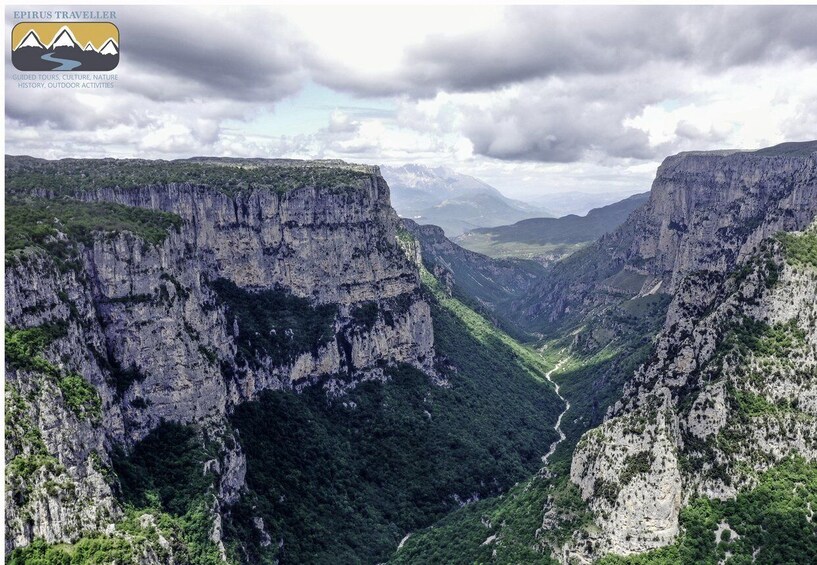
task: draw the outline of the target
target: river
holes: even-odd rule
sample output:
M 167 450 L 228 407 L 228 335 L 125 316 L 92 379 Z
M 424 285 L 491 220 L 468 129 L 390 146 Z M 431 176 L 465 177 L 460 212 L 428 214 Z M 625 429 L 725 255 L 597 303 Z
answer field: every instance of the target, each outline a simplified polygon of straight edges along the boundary
M 55 63 L 59 63 L 62 65 L 52 70 L 60 71 L 65 70 L 72 70 L 81 65 L 82 63 L 78 61 L 67 59 L 58 58 L 53 56 L 53 53 L 48 53 L 40 57 L 41 59 L 47 61 Z
M 565 408 L 560 414 L 554 427 L 554 429 L 559 435 L 559 439 L 558 439 L 552 443 L 547 453 L 542 458 L 543 465 L 546 465 L 550 456 L 555 452 L 558 446 L 566 437 L 561 428 L 562 419 L 570 408 L 570 404 L 560 393 L 560 385 L 551 379 L 552 374 L 558 370 L 567 362 L 568 358 L 563 358 L 549 371 L 545 375 L 546 379 L 554 385 L 556 394 L 565 404 Z

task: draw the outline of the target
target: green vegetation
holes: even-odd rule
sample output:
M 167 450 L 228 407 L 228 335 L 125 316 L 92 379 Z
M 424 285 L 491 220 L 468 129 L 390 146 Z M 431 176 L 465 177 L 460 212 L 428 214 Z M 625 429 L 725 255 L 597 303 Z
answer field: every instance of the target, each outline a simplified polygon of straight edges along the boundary
M 751 352 L 758 355 L 782 359 L 786 357 L 792 350 L 805 344 L 806 333 L 797 326 L 796 320 L 793 319 L 786 323 L 778 323 L 770 325 L 763 321 L 744 316 L 735 323 L 728 331 L 725 338 L 719 346 L 719 351 L 724 352 L 736 348 L 738 352 L 745 354 Z
M 777 413 L 782 408 L 767 400 L 764 396 L 747 391 L 730 389 L 731 397 L 735 400 L 738 410 L 740 416 L 753 417 Z
M 97 564 L 138 565 L 144 562 L 144 554 L 154 554 L 160 562 L 205 565 L 214 565 L 221 563 L 214 545 L 208 541 L 202 546 L 196 547 L 189 539 L 190 522 L 154 509 L 142 509 L 126 508 L 124 519 L 115 524 L 116 534 L 99 533 L 87 534 L 71 544 L 48 544 L 41 539 L 35 539 L 28 547 L 15 549 L 7 558 L 7 565 L 78 565 Z M 212 523 L 203 509 L 196 518 L 200 521 L 193 526 L 204 530 Z M 160 536 L 165 539 L 160 543 Z
M 173 183 L 187 183 L 197 186 L 205 186 L 230 194 L 260 188 L 283 192 L 307 186 L 337 187 L 358 186 L 362 180 L 372 177 L 370 173 L 361 167 L 314 162 L 224 159 L 196 159 L 165 161 L 160 160 L 70 159 L 51 161 L 22 157 L 8 157 L 6 163 L 6 194 L 28 195 L 35 191 L 46 191 L 54 196 L 75 196 L 84 192 L 108 188 L 121 188 L 125 189 Z
M 160 524 L 168 525 L 178 532 L 188 559 L 179 561 L 199 565 L 208 565 L 221 563 L 217 547 L 209 538 L 212 527 L 212 517 L 210 513 L 214 475 L 205 471 L 204 463 L 216 456 L 206 448 L 201 433 L 193 427 L 170 422 L 163 422 L 134 447 L 132 454 L 126 456 L 120 451 L 114 452 L 113 467 L 119 479 L 123 499 L 130 511 L 136 514 L 147 512 L 160 516 Z
M 16 256 L 16 252 L 29 248 L 44 249 L 61 267 L 76 268 L 76 244 L 91 245 L 95 233 L 115 234 L 125 231 L 131 232 L 151 244 L 160 244 L 171 230 L 179 228 L 182 222 L 180 217 L 169 213 L 126 206 L 105 202 L 82 202 L 66 199 L 12 198 L 6 200 L 5 216 L 6 226 L 6 240 L 5 247 L 7 260 Z
M 399 244 L 407 246 L 415 244 L 416 242 L 415 238 L 411 234 L 402 224 L 398 224 L 396 231 L 396 238 Z
M 337 312 L 337 305 L 314 305 L 307 299 L 298 297 L 283 289 L 252 291 L 242 289 L 227 279 L 219 279 L 209 283 L 220 299 L 228 307 L 228 322 L 231 327 L 237 319 L 239 331 L 237 342 L 240 357 L 247 362 L 253 362 L 263 355 L 269 356 L 276 362 L 291 361 L 301 352 L 316 351 L 334 338 L 334 322 Z
M 63 398 L 68 408 L 80 417 L 87 416 L 96 422 L 102 415 L 101 400 L 95 388 L 79 374 L 62 370 L 47 360 L 42 355 L 43 351 L 56 339 L 63 337 L 67 334 L 67 325 L 63 322 L 56 322 L 30 328 L 18 329 L 6 326 L 5 341 L 6 363 L 11 368 L 40 374 L 55 380 L 62 392 Z
M 7 463 L 5 469 L 5 494 L 20 508 L 22 513 L 29 511 L 28 504 L 38 497 L 33 494 L 45 490 L 49 496 L 72 496 L 74 483 L 64 475 L 65 467 L 48 450 L 42 436 L 40 429 L 32 420 L 31 406 L 29 400 L 19 393 L 15 382 L 6 382 L 5 391 L 6 406 L 5 419 L 5 430 Z
M 310 386 L 297 395 L 287 391 L 269 391 L 257 401 L 238 406 L 232 420 L 239 433 L 248 461 L 247 482 L 253 494 L 234 507 L 228 531 L 235 553 L 248 550 L 251 562 L 312 563 L 380 562 L 392 553 L 406 533 L 426 526 L 455 509 L 466 500 L 496 495 L 532 474 L 541 466 L 540 458 L 555 438 L 552 426 L 562 406 L 543 374 L 550 366 L 536 353 L 522 346 L 454 298 L 447 297 L 433 278 L 423 273 L 433 295 L 433 320 L 441 371 L 450 386 L 434 386 L 424 374 L 408 366 L 387 369 L 388 382 L 363 382 L 339 398 L 329 399 L 323 386 Z M 261 517 L 273 543 L 265 550 L 251 519 Z M 239 542 L 250 540 L 245 549 L 238 549 Z
M 556 471 L 553 479 L 537 475 L 514 487 L 505 494 L 467 506 L 452 513 L 428 528 L 414 533 L 390 559 L 388 563 L 401 564 L 426 563 L 460 563 L 555 564 L 546 547 L 538 548 L 544 543 L 560 544 L 575 531 L 579 530 L 589 522 L 590 517 L 576 487 L 568 479 L 569 461 L 562 460 L 550 468 Z M 538 537 L 536 532 L 542 528 L 543 510 L 549 503 L 560 510 L 559 527 L 545 532 L 543 537 Z
M 456 238 L 456 243 L 469 250 L 497 259 L 510 259 L 515 258 L 545 262 L 561 259 L 589 245 L 593 240 L 582 241 L 577 243 L 530 243 L 514 241 L 502 241 L 497 236 L 490 233 L 484 233 L 488 228 L 477 230 L 472 230 Z
M 356 306 L 351 312 L 351 317 L 356 326 L 368 331 L 372 329 L 377 320 L 379 312 L 379 307 L 377 301 L 369 301 Z
M 200 565 L 215 565 L 222 563 L 217 547 L 209 538 L 213 523 L 211 514 L 213 475 L 204 471 L 205 462 L 214 457 L 203 445 L 201 436 L 194 428 L 173 423 L 162 423 L 126 456 L 121 450 L 114 453 L 113 464 L 118 477 L 125 509 L 125 518 L 115 524 L 115 533 L 94 533 L 85 535 L 72 544 L 48 544 L 39 538 L 27 547 L 17 549 L 8 556 L 7 563 L 18 565 L 35 565 L 140 564 L 146 552 L 155 554 L 160 561 Z M 49 465 L 58 465 L 54 459 Z M 166 541 L 160 542 L 159 535 Z
M 601 424 L 606 410 L 620 398 L 623 385 L 643 362 L 647 361 L 653 349 L 652 338 L 660 327 L 669 301 L 668 295 L 658 294 L 628 300 L 607 309 L 567 339 L 558 339 L 547 342 L 544 355 L 553 358 L 559 357 L 561 348 L 570 346 L 570 340 L 575 340 L 575 347 L 568 361 L 553 377 L 560 385 L 561 394 L 571 402 L 570 417 L 563 419 L 562 428 L 568 438 L 559 449 L 572 452 L 573 447 L 585 431 Z
M 5 437 L 7 453 L 36 452 L 46 453 L 47 450 L 38 427 L 33 424 L 29 416 L 29 402 L 16 389 L 14 383 L 7 381 L 5 389 Z
M 778 239 L 782 244 L 784 249 L 786 260 L 790 263 L 796 265 L 802 265 L 817 269 L 817 231 L 812 229 L 800 234 L 795 233 L 783 232 L 778 235 Z
M 640 291 L 646 279 L 646 275 L 625 269 L 622 269 L 610 277 L 602 281 L 601 284 L 608 286 L 615 290 L 623 292 L 629 295 L 635 295 Z M 647 296 L 645 297 L 631 299 L 638 300 L 652 297 Z
M 502 358 L 496 360 L 492 364 L 498 368 L 507 363 L 518 366 L 532 379 L 541 383 L 546 382 L 543 376 L 551 367 L 540 354 L 521 344 L 504 332 L 500 331 L 484 317 L 455 297 L 450 297 L 442 284 L 425 269 L 421 267 L 421 276 L 424 287 L 430 291 L 437 307 L 433 312 L 435 334 L 435 338 L 440 340 L 439 348 L 441 352 L 455 360 L 455 366 L 478 373 L 484 372 L 486 369 L 470 362 L 469 356 L 462 353 L 472 348 L 471 344 L 473 339 L 484 347 L 492 347 L 503 354 Z
M 42 471 L 47 475 L 55 476 L 64 472 L 64 468 L 56 458 L 46 452 L 38 452 L 25 455 L 19 455 L 13 458 L 8 464 L 6 472 L 8 481 L 12 485 L 12 492 L 16 495 L 18 500 L 25 501 L 26 495 L 30 492 L 29 483 L 38 471 Z
M 6 326 L 5 335 L 5 347 L 6 363 L 13 369 L 35 371 L 52 375 L 58 372 L 56 368 L 41 356 L 42 352 L 55 340 L 67 335 L 67 325 L 63 322 L 53 322 L 34 327 L 21 329 Z
M 203 463 L 209 458 L 200 438 L 193 427 L 165 421 L 137 444 L 132 453 L 126 457 L 120 452 L 113 460 L 114 469 L 119 477 L 125 501 L 138 508 L 148 506 L 153 501 L 157 501 L 162 509 L 176 515 L 183 514 L 199 494 L 206 493 L 213 481 L 212 475 L 203 472 Z
M 552 376 L 561 386 L 561 392 L 572 404 L 561 424 L 566 438 L 549 461 L 550 479 L 537 475 L 503 495 L 471 505 L 452 513 L 430 527 L 415 533 L 391 559 L 397 563 L 552 563 L 547 546 L 556 547 L 589 523 L 590 516 L 576 488 L 568 479 L 572 452 L 582 433 L 601 423 L 607 408 L 619 398 L 623 384 L 652 351 L 652 338 L 660 327 L 669 301 L 668 295 L 657 294 L 621 301 L 593 315 L 587 325 L 569 330 L 567 324 L 558 332 L 568 336 L 548 340 L 542 354 L 545 364 L 551 367 L 565 356 L 565 350 L 572 349 L 567 362 Z M 536 537 L 550 495 L 559 521 Z M 651 463 L 649 452 L 632 458 L 627 464 L 633 477 Z M 424 280 L 440 299 L 446 299 L 438 282 Z M 605 491 L 619 488 L 612 484 L 599 486 Z M 494 542 L 483 545 L 491 535 L 496 535 Z M 439 315 L 435 312 L 435 337 Z
M 35 539 L 28 547 L 15 549 L 8 557 L 6 563 L 10 565 L 83 565 L 91 563 L 98 564 L 116 563 L 137 565 L 139 561 L 139 550 L 144 543 L 133 543 L 124 538 L 98 535 L 82 538 L 73 544 L 60 544 L 50 545 L 41 539 Z
M 5 433 L 7 460 L 5 479 L 7 496 L 12 496 L 18 504 L 25 504 L 32 487 L 31 480 L 40 469 L 50 476 L 59 475 L 63 469 L 58 460 L 50 454 L 44 442 L 39 427 L 32 422 L 29 401 L 17 391 L 13 382 L 6 382 L 5 393 L 6 406 L 5 411 Z
M 796 564 L 817 562 L 817 524 L 811 521 L 812 508 L 817 507 L 817 465 L 800 458 L 792 458 L 781 463 L 764 474 L 754 489 L 741 493 L 734 499 L 722 501 L 703 498 L 694 499 L 681 513 L 682 533 L 673 546 L 632 557 L 609 556 L 599 561 L 600 565 L 714 565 L 725 560 L 729 564 Z M 735 534 L 727 533 L 716 539 L 716 532 L 720 523 L 726 523 Z
M 39 426 L 32 420 L 30 402 L 39 395 L 47 395 L 50 402 L 54 384 L 59 389 L 65 406 L 79 418 L 86 418 L 97 424 L 102 415 L 101 400 L 95 388 L 79 374 L 61 369 L 43 357 L 43 353 L 53 341 L 67 335 L 67 326 L 63 323 L 51 323 L 35 327 L 20 329 L 7 326 L 5 334 L 6 368 L 26 373 L 15 377 L 27 379 L 34 385 L 25 396 L 20 393 L 14 380 L 10 379 L 6 384 L 5 437 L 8 457 L 5 477 L 7 491 L 21 507 L 25 505 L 37 483 L 36 476 L 45 481 L 44 486 L 56 492 L 69 492 L 74 487 L 69 480 L 57 480 L 65 469 L 46 447 Z
M 58 381 L 58 386 L 62 392 L 65 403 L 75 414 L 79 415 L 86 414 L 95 420 L 102 417 L 101 400 L 95 388 L 80 375 L 75 373 L 70 373 Z
M 524 339 L 528 337 L 515 326 L 509 314 L 513 308 L 513 303 L 521 298 L 530 287 L 544 274 L 545 270 L 543 266 L 533 261 L 516 259 L 494 260 L 459 248 L 453 245 L 436 230 L 419 231 L 423 266 L 442 280 L 452 295 L 465 305 L 490 319 L 497 326 L 517 339 Z M 401 237 L 405 239 L 412 238 L 411 233 L 407 232 Z M 407 242 L 403 245 L 410 248 L 410 244 Z
M 650 451 L 643 451 L 635 455 L 629 455 L 625 458 L 624 467 L 619 479 L 622 485 L 628 484 L 636 475 L 649 473 L 654 457 Z

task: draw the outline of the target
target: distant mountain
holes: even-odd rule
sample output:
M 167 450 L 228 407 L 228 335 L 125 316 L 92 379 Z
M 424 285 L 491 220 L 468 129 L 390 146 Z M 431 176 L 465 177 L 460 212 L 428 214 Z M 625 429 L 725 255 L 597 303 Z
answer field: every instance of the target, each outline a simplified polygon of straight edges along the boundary
M 537 260 L 544 263 L 561 258 L 614 230 L 625 221 L 632 211 L 648 201 L 649 193 L 641 193 L 603 207 L 591 210 L 586 216 L 569 215 L 559 218 L 535 218 L 523 220 L 511 225 L 475 229 L 455 238 L 457 244 L 467 249 L 497 258 L 515 257 Z
M 508 333 L 515 334 L 514 326 L 505 319 L 505 313 L 512 303 L 521 299 L 532 289 L 545 273 L 545 268 L 536 262 L 517 259 L 494 259 L 460 247 L 447 238 L 439 227 L 434 225 L 420 225 L 409 219 L 402 219 L 403 226 L 420 245 L 423 265 L 444 284 L 452 295 L 474 306 Z
M 399 167 L 382 166 L 381 170 L 390 187 L 393 206 L 402 217 L 410 218 L 423 225 L 432 224 L 442 227 L 448 237 L 453 237 L 476 227 L 489 227 L 512 223 L 526 218 L 552 216 L 547 210 L 527 203 L 505 197 L 499 190 L 474 177 L 458 173 L 446 167 L 430 167 L 412 164 Z
M 637 192 L 635 189 L 631 191 L 624 191 L 596 193 L 573 191 L 543 194 L 529 199 L 532 204 L 547 209 L 556 217 L 560 217 L 572 214 L 579 215 L 584 215 L 593 209 L 602 207 L 619 201 Z

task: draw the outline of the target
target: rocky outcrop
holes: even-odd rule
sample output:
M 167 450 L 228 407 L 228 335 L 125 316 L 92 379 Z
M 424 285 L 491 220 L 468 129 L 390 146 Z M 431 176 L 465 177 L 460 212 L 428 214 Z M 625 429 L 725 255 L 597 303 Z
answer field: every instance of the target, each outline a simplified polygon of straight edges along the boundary
M 646 289 L 660 280 L 666 292 L 674 292 L 688 274 L 699 270 L 727 272 L 755 252 L 761 241 L 781 231 L 793 231 L 803 229 L 810 224 L 817 212 L 817 144 L 805 144 L 801 152 L 793 154 L 768 150 L 757 152 L 713 152 L 683 153 L 666 159 L 658 169 L 648 205 L 641 209 L 619 237 L 620 245 L 616 253 L 630 260 L 637 258 L 644 263 L 641 270 L 651 278 L 645 282 Z
M 495 259 L 463 248 L 448 239 L 441 228 L 433 225 L 420 225 L 409 219 L 403 219 L 402 223 L 406 231 L 417 240 L 422 248 L 422 260 L 427 269 L 446 285 L 452 293 L 456 287 L 461 294 L 475 301 L 499 323 L 507 328 L 507 324 L 501 324 L 502 320 L 506 318 L 506 309 L 513 302 L 528 294 L 545 272 L 539 264 L 532 261 L 519 259 Z
M 817 460 L 817 405 L 812 376 L 817 368 L 817 350 L 815 265 L 797 255 L 814 243 L 814 228 L 807 228 L 817 213 L 817 148 L 807 144 L 800 152 L 765 150 L 757 153 L 683 154 L 666 160 L 659 171 L 649 206 L 636 214 L 620 232 L 616 252 L 629 270 L 646 276 L 641 292 L 657 283 L 674 294 L 661 332 L 657 336 L 651 357 L 627 382 L 622 398 L 609 410 L 604 424 L 584 434 L 573 456 L 570 477 L 593 513 L 593 527 L 577 534 L 557 552 L 566 561 L 589 562 L 607 553 L 631 554 L 670 544 L 679 532 L 679 509 L 695 494 L 725 499 L 754 484 L 759 474 L 791 454 Z M 776 237 L 778 233 L 809 229 L 806 233 Z
M 674 294 L 688 274 L 702 270 L 723 273 L 731 271 L 755 251 L 760 242 L 778 232 L 801 230 L 808 226 L 817 212 L 817 141 L 783 145 L 753 152 L 690 152 L 668 157 L 659 168 L 646 205 L 636 210 L 622 226 L 593 245 L 554 266 L 542 280 L 535 292 L 518 303 L 521 323 L 531 326 L 546 324 L 557 326 L 564 320 L 580 320 L 596 308 L 624 298 L 658 292 Z
M 587 434 L 577 448 L 572 464 L 570 478 L 580 489 L 582 497 L 589 502 L 600 529 L 594 537 L 590 555 L 610 553 L 625 554 L 644 551 L 670 543 L 678 533 L 678 515 L 682 501 L 681 473 L 676 455 L 678 440 L 678 424 L 673 415 L 669 399 L 665 397 L 664 404 L 639 411 L 618 420 L 613 420 Z M 586 550 L 586 543 L 580 547 Z
M 584 435 L 573 457 L 570 479 L 581 488 L 583 498 L 589 502 L 599 529 L 590 546 L 585 542 L 574 545 L 575 556 L 587 560 L 604 553 L 632 554 L 671 543 L 678 532 L 678 515 L 683 503 L 696 493 L 715 498 L 728 498 L 753 485 L 758 474 L 793 453 L 811 460 L 817 459 L 817 406 L 815 385 L 810 377 L 817 368 L 817 334 L 813 326 L 817 293 L 813 268 L 792 266 L 780 258 L 753 264 L 752 271 L 739 281 L 731 277 L 713 289 L 713 279 L 686 280 L 659 339 L 653 359 L 639 370 L 625 390 L 624 398 L 612 409 L 606 423 Z M 712 307 L 701 308 L 701 301 L 693 299 L 700 292 L 716 292 Z M 768 268 L 776 280 L 770 287 Z
M 245 466 L 242 451 L 224 423 L 231 408 L 269 388 L 298 388 L 321 379 L 342 376 L 346 387 L 361 379 L 383 378 L 383 367 L 408 362 L 433 376 L 433 333 L 429 306 L 421 295 L 418 269 L 395 240 L 399 220 L 389 204 L 389 190 L 377 169 L 334 163 L 334 167 L 362 173 L 344 185 L 248 188 L 232 191 L 223 187 L 174 183 L 80 191 L 73 197 L 85 201 L 102 201 L 178 214 L 183 222 L 157 245 L 129 232 L 97 234 L 90 242 L 78 243 L 78 264 L 68 268 L 40 250 L 26 250 L 6 265 L 6 321 L 13 328 L 33 328 L 58 323 L 63 329 L 40 354 L 47 362 L 83 377 L 100 397 L 100 413 L 94 422 L 72 413 L 55 390 L 56 377 L 23 367 L 9 367 L 7 382 L 12 395 L 28 399 L 21 411 L 42 437 L 48 457 L 54 457 L 61 466 L 47 476 L 26 478 L 42 499 L 7 497 L 7 550 L 41 537 L 50 542 L 73 540 L 84 531 L 101 529 L 118 511 L 109 485 L 89 462 L 92 453 L 103 469 L 111 465 L 107 453 L 116 444 L 129 448 L 164 420 L 198 425 L 222 442 L 221 457 L 207 468 L 219 478 L 217 495 L 221 504 L 232 504 L 241 493 Z M 296 332 L 283 321 L 277 326 L 247 328 L 238 308 L 218 292 L 226 285 L 248 306 L 265 292 L 289 308 L 320 312 L 325 332 Z M 70 497 L 48 492 L 45 484 L 64 476 L 75 491 Z M 278 340 L 273 347 L 260 347 L 259 330 Z M 34 191 L 40 197 L 57 197 L 46 190 Z
M 267 288 L 279 285 L 300 296 L 322 303 L 350 304 L 396 296 L 417 290 L 417 272 L 393 243 L 399 220 L 389 204 L 389 189 L 376 168 L 366 168 L 368 174 L 354 186 L 328 187 L 308 186 L 283 192 L 272 189 L 258 189 L 230 194 L 208 187 L 174 183 L 130 189 L 104 189 L 84 194 L 85 200 L 101 200 L 178 214 L 185 222 L 180 231 L 180 244 L 172 250 L 184 254 L 186 245 L 194 247 L 194 255 L 202 270 L 228 279 L 245 288 Z

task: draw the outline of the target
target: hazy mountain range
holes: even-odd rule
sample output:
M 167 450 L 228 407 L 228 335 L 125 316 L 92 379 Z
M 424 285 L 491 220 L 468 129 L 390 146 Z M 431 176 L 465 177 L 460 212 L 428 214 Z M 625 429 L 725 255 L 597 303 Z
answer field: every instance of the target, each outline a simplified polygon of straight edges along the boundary
M 509 198 L 497 189 L 484 181 L 475 177 L 459 173 L 447 167 L 432 167 L 416 164 L 408 164 L 401 166 L 381 166 L 381 172 L 391 188 L 392 204 L 400 216 L 411 219 L 422 225 L 432 224 L 442 227 L 447 237 L 456 237 L 473 229 L 494 227 L 511 224 L 530 218 L 556 218 L 572 214 L 583 215 L 594 209 L 623 200 L 635 192 L 605 192 L 597 193 L 573 191 L 552 193 L 544 191 L 525 200 Z
M 594 241 L 603 235 L 611 232 L 624 222 L 633 210 L 648 202 L 649 192 L 631 196 L 612 204 L 591 210 L 584 216 L 572 214 L 557 218 L 533 218 L 523 220 L 511 225 L 475 229 L 454 238 L 455 242 L 467 249 L 497 258 L 513 257 L 536 260 L 545 263 L 565 256 Z
M 526 218 L 537 217 L 553 217 L 552 213 L 547 209 L 505 196 L 497 189 L 477 178 L 458 173 L 447 167 L 430 167 L 414 164 L 408 164 L 400 167 L 382 166 L 380 170 L 390 186 L 393 206 L 400 216 L 412 219 L 421 225 L 432 224 L 442 227 L 448 237 L 454 237 L 474 228 L 495 226 L 513 223 Z
M 544 208 L 551 212 L 554 217 L 560 217 L 572 214 L 582 216 L 594 209 L 606 206 L 623 200 L 632 195 L 643 191 L 643 188 L 635 188 L 629 191 L 595 192 L 571 191 L 550 193 L 552 192 L 543 193 L 530 198 L 529 200 L 532 205 Z

